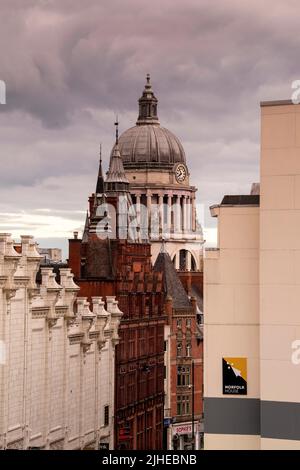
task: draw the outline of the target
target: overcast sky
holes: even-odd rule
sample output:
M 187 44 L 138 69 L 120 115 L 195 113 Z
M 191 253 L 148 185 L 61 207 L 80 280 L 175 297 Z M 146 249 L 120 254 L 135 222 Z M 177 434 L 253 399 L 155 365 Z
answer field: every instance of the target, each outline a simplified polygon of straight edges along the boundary
M 198 186 L 198 202 L 207 206 L 219 202 L 224 194 L 249 193 L 252 181 L 259 181 L 259 152 L 260 100 L 290 99 L 292 81 L 300 78 L 299 55 L 300 45 L 299 26 L 300 6 L 298 0 L 273 1 L 149 0 L 0 0 L 0 44 L 1 48 L 0 79 L 7 83 L 7 105 L 0 105 L 0 140 L 1 160 L 0 183 L 0 231 L 18 234 L 30 233 L 45 239 L 42 244 L 66 245 L 64 240 L 84 224 L 88 196 L 94 189 L 97 174 L 99 141 L 103 143 L 103 155 L 106 167 L 114 138 L 114 115 L 118 112 L 121 132 L 134 124 L 137 117 L 137 101 L 144 86 L 146 73 L 150 72 L 153 88 L 159 100 L 159 116 L 161 124 L 173 131 L 181 140 L 185 149 L 192 182 Z M 205 212 L 206 239 L 212 240 L 215 223 Z

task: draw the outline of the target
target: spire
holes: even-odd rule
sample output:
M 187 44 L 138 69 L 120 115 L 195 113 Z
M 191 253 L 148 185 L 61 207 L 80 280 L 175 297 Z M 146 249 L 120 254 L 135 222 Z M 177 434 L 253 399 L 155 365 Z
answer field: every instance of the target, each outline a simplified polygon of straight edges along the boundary
M 117 114 L 115 123 L 116 129 L 116 143 L 118 146 L 119 138 L 119 127 L 118 116 Z
M 86 217 L 85 225 L 82 238 L 82 242 L 84 243 L 88 242 L 89 225 L 89 217 L 88 212 L 87 210 Z
M 160 253 L 167 253 L 166 247 L 165 244 L 165 240 L 163 237 L 160 250 Z
M 115 124 L 116 128 L 116 143 L 114 147 L 111 155 L 109 169 L 107 173 L 106 184 L 108 190 L 125 190 L 124 185 L 112 185 L 112 183 L 122 183 L 126 184 L 126 189 L 128 189 L 129 182 L 126 176 L 124 168 L 123 163 L 118 144 L 118 121 L 117 119 Z
M 139 100 L 139 114 L 138 119 L 136 124 L 139 125 L 151 124 L 155 124 L 159 125 L 159 122 L 157 114 L 157 105 L 158 101 L 154 94 L 150 81 L 150 74 L 147 74 L 145 87 L 141 98 Z
M 129 182 L 126 176 L 124 168 L 123 163 L 118 144 L 117 143 L 114 147 L 111 157 L 110 161 L 109 170 L 107 173 L 106 183 L 117 183 L 119 182 L 128 184 Z
M 100 156 L 99 167 L 97 183 L 96 188 L 96 194 L 103 194 L 104 192 L 104 181 L 102 169 L 102 144 L 100 144 Z

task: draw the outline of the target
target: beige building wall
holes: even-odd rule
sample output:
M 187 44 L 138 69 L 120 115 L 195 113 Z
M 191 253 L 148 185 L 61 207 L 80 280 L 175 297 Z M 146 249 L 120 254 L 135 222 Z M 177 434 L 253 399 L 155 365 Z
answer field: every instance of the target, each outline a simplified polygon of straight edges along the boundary
M 231 206 L 221 205 L 212 208 L 212 215 L 218 218 L 218 249 L 207 250 L 204 266 L 204 317 L 205 321 L 204 342 L 205 351 L 204 355 L 205 435 L 205 449 L 236 449 L 240 448 L 259 449 L 259 437 L 255 427 L 249 425 L 253 411 L 257 413 L 257 402 L 260 392 L 259 369 L 259 266 L 259 208 L 251 206 Z M 222 384 L 222 357 L 246 357 L 248 370 L 248 392 L 246 396 L 223 395 Z M 237 440 L 237 434 L 243 434 L 241 441 Z
M 60 284 L 57 283 L 52 268 L 41 268 L 42 282 L 38 287 L 35 280 L 41 258 L 31 237 L 22 237 L 21 254 L 15 251 L 9 235 L 0 233 L 0 449 L 25 449 L 36 447 L 47 449 L 71 449 L 98 448 L 99 443 L 108 443 L 113 449 L 114 381 L 114 348 L 118 341 L 118 327 L 121 315 L 114 298 L 108 297 L 106 311 L 101 297 L 93 297 L 93 305 L 89 305 L 85 298 L 75 298 L 79 289 L 74 283 L 70 269 L 60 269 Z M 104 424 L 104 406 L 109 406 L 109 425 Z
M 260 348 L 262 448 L 300 449 L 300 401 L 299 397 L 300 383 L 300 365 L 292 362 L 293 342 L 300 339 L 300 179 L 300 106 L 285 102 L 286 103 L 263 103 L 261 109 L 261 180 L 260 225 Z
M 211 208 L 212 214 L 218 218 L 219 250 L 207 252 L 204 266 L 205 330 L 205 449 L 221 448 L 244 449 L 300 449 L 300 279 L 300 106 L 287 102 L 270 102 L 261 104 L 261 162 L 260 207 L 223 204 Z M 248 394 L 243 398 L 223 396 L 221 386 L 222 375 L 220 357 L 224 356 L 248 357 Z M 255 420 L 251 421 L 251 407 Z M 247 434 L 250 425 L 252 433 Z

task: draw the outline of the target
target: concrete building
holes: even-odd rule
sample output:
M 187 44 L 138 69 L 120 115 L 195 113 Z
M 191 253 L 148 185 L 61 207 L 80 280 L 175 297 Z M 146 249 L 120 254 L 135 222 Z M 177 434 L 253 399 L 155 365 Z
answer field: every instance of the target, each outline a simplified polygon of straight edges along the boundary
M 38 247 L 37 249 L 39 253 L 39 254 L 43 256 L 43 260 L 41 260 L 45 263 L 57 262 L 58 263 L 62 262 L 62 250 L 58 248 L 44 248 Z
M 62 263 L 62 250 L 59 248 L 41 248 L 37 243 L 37 248 L 36 248 L 38 252 L 42 257 L 41 258 L 41 263 L 45 264 L 53 264 L 58 263 L 56 264 Z M 21 248 L 21 243 L 16 243 L 15 242 L 14 247 L 17 251 L 22 249 Z
M 101 447 L 113 448 L 114 442 L 114 348 L 118 341 L 118 327 L 122 314 L 118 308 L 115 298 L 110 296 L 106 297 L 106 310 L 101 297 L 93 297 L 90 305 L 84 297 L 76 298 L 79 288 L 74 282 L 70 269 L 64 268 L 56 275 L 50 267 L 41 268 L 40 285 L 36 280 L 42 256 L 38 253 L 36 244 L 30 235 L 21 237 L 21 244 L 15 247 L 9 234 L 0 234 L 0 449 L 97 449 Z
M 300 270 L 300 159 L 300 106 L 287 101 L 261 103 L 261 160 L 260 197 L 257 185 L 249 196 L 225 196 L 221 204 L 211 207 L 212 215 L 218 217 L 218 249 L 206 251 L 204 277 L 205 333 L 205 375 L 204 379 L 205 405 L 205 449 L 300 449 L 300 404 L 299 399 L 300 377 Z

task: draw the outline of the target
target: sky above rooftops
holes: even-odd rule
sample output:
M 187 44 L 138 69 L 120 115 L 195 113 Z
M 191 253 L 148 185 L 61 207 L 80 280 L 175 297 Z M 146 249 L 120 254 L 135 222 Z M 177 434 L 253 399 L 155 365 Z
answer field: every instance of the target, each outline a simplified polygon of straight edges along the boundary
M 0 138 L 1 160 L 0 183 L 0 231 L 16 234 L 31 233 L 43 241 L 44 237 L 62 246 L 73 231 L 83 229 L 88 195 L 93 191 L 97 176 L 99 143 L 102 142 L 104 167 L 106 171 L 113 141 L 115 115 L 119 114 L 120 132 L 135 124 L 138 108 L 137 103 L 144 86 L 146 73 L 150 72 L 153 89 L 159 100 L 158 114 L 161 124 L 176 134 L 184 146 L 191 175 L 191 183 L 198 187 L 198 203 L 205 205 L 204 218 L 205 238 L 212 243 L 215 237 L 215 220 L 209 217 L 208 205 L 220 202 L 224 194 L 248 194 L 252 183 L 259 180 L 259 156 L 260 100 L 290 99 L 292 80 L 300 79 L 299 60 L 299 5 L 297 1 L 231 1 L 175 0 L 153 1 L 135 0 L 101 2 L 94 0 L 0 0 L 1 23 L 0 36 L 1 52 L 0 79 L 5 81 L 7 89 L 6 105 L 0 105 Z

